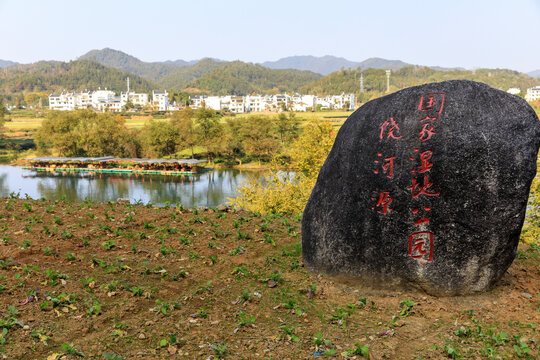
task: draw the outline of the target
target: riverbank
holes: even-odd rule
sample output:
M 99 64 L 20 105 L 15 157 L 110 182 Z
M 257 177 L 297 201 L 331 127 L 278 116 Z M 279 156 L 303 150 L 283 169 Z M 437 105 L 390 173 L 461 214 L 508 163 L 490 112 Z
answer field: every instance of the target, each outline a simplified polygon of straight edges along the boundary
M 495 289 L 483 295 L 449 298 L 437 298 L 413 291 L 378 292 L 359 287 L 351 287 L 308 272 L 302 265 L 300 242 L 300 218 L 273 216 L 263 217 L 249 213 L 201 209 L 197 211 L 168 207 L 156 208 L 122 202 L 105 204 L 29 200 L 3 198 L 0 202 L 0 295 L 0 358 L 60 359 L 70 359 L 81 353 L 89 358 L 128 359 L 181 358 L 253 358 L 298 359 L 318 356 L 361 359 L 362 355 L 374 359 L 507 358 L 535 359 L 538 355 L 539 294 L 540 288 L 539 246 L 520 245 L 517 259 Z

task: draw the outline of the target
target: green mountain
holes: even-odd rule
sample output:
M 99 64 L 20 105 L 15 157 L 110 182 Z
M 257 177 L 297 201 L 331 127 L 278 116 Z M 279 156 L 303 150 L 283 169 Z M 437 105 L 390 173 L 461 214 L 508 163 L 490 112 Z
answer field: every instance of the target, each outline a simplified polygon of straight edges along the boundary
M 156 80 L 168 75 L 178 69 L 179 66 L 186 66 L 188 62 L 181 63 L 169 62 L 171 63 L 155 62 L 144 62 L 132 56 L 120 51 L 108 48 L 100 50 L 92 50 L 85 54 L 79 57 L 79 60 L 88 60 L 96 62 L 105 66 L 123 70 L 138 75 L 149 80 Z
M 184 61 L 186 60 L 179 60 L 159 62 L 144 62 L 135 57 L 114 49 L 107 48 L 100 50 L 92 50 L 78 58 L 82 60 L 90 60 L 101 64 L 105 66 L 123 70 L 138 75 L 143 78 L 156 82 L 160 87 L 178 90 L 182 88 L 188 83 L 223 64 L 221 60 L 208 58 L 200 60 Z
M 205 74 L 187 85 L 190 91 L 197 90 L 204 93 L 216 95 L 246 95 L 252 93 L 275 93 L 292 92 L 296 91 L 301 87 L 314 80 L 320 78 L 320 75 L 309 71 L 270 69 L 259 65 L 237 61 L 226 63 Z
M 23 65 L 17 65 L 4 69 L 3 74 L 0 78 L 0 93 L 5 94 L 36 92 L 60 92 L 64 90 L 73 91 L 78 91 L 89 89 L 107 88 L 118 92 L 126 90 L 126 78 L 130 76 L 130 89 L 134 91 L 148 92 L 159 87 L 155 84 L 138 76 L 123 71 L 106 67 L 95 62 L 83 60 L 77 60 L 68 62 L 46 61 Z
M 213 70 L 222 66 L 227 63 L 221 61 L 208 58 L 199 61 L 192 65 L 179 68 L 168 75 L 162 78 L 157 82 L 163 87 L 169 89 L 179 90 L 185 87 L 189 83 L 194 80 Z
M 519 87 L 523 92 L 539 81 L 527 75 L 513 70 L 501 69 L 455 70 L 436 70 L 428 67 L 408 66 L 392 72 L 390 79 L 391 91 L 396 91 L 408 87 L 433 82 L 438 82 L 447 80 L 462 79 L 471 80 L 485 83 L 495 88 L 505 91 L 512 87 Z M 320 95 L 347 93 L 354 93 L 359 94 L 360 88 L 360 70 L 341 70 L 311 82 L 301 87 L 299 92 Z M 365 92 L 372 95 L 380 95 L 386 91 L 386 75 L 384 69 L 368 69 L 362 71 Z

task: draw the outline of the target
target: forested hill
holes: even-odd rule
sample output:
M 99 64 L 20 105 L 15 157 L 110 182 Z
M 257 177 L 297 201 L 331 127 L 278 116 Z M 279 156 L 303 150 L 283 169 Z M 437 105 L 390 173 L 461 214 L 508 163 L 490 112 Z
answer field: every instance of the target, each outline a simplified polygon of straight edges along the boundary
M 209 72 L 228 63 L 217 60 L 205 58 L 190 66 L 186 66 L 178 68 L 173 72 L 166 76 L 160 79 L 158 83 L 164 88 L 178 90 L 183 89 L 187 84 Z
M 107 67 L 91 61 L 81 60 L 67 62 L 43 61 L 32 64 L 11 66 L 0 73 L 0 93 L 4 94 L 38 92 L 59 92 L 63 90 L 74 91 L 89 89 L 107 88 L 116 91 L 126 91 L 126 78 L 130 76 L 130 89 L 134 91 L 150 92 L 159 86 L 147 80 L 127 72 Z
M 295 92 L 309 83 L 321 77 L 321 75 L 308 71 L 270 69 L 259 65 L 237 61 L 226 63 L 225 64 L 205 74 L 187 85 L 190 91 L 196 90 L 203 93 L 218 95 L 247 95 L 253 93 L 282 93 L 286 92 L 290 93 Z
M 114 49 L 105 48 L 101 50 L 92 50 L 78 58 L 81 60 L 90 60 L 101 64 L 105 66 L 129 72 L 140 76 L 148 80 L 153 81 L 163 88 L 178 90 L 182 89 L 186 84 L 200 77 L 204 74 L 224 64 L 221 60 L 208 58 L 189 61 L 179 60 L 160 62 L 144 62 L 135 57 Z
M 536 84 L 538 80 L 520 72 L 504 69 L 456 70 L 446 71 L 436 70 L 427 67 L 409 66 L 392 72 L 390 80 L 391 91 L 399 90 L 407 87 L 448 80 L 463 79 L 476 81 L 485 83 L 493 87 L 504 91 L 514 87 L 520 88 L 522 92 Z M 361 70 L 341 70 L 311 82 L 301 87 L 299 92 L 320 95 L 343 93 L 359 93 Z M 365 91 L 371 96 L 386 92 L 386 77 L 385 70 L 379 69 L 368 69 L 362 71 Z
M 164 63 L 162 62 L 144 62 L 135 57 L 114 49 L 105 48 L 101 50 L 92 50 L 78 58 L 81 60 L 88 60 L 96 62 L 106 66 L 125 71 L 138 75 L 149 80 L 156 80 L 175 72 L 179 67 L 188 65 L 188 62 L 179 60 L 175 62 Z

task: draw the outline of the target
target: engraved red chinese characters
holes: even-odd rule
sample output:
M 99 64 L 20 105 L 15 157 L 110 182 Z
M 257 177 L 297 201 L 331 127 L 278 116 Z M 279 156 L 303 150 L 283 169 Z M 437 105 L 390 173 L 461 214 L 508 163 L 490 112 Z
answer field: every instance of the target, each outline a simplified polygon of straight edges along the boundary
M 375 174 L 379 174 L 379 163 L 382 170 L 382 171 L 389 179 L 393 178 L 394 161 L 396 157 L 395 156 L 385 157 L 382 161 L 380 160 L 375 160 L 374 162 L 376 166 L 376 168 L 374 171 Z M 380 158 L 383 156 L 381 152 L 376 155 Z
M 413 233 L 409 237 L 409 246 L 408 255 L 414 259 L 421 261 L 430 262 L 433 260 L 433 233 L 429 231 L 422 231 Z
M 402 137 L 399 126 L 392 116 L 390 119 L 383 122 L 384 123 L 380 125 L 380 133 L 379 137 L 380 139 L 384 139 L 386 134 L 386 138 L 399 139 Z
M 376 191 L 373 191 L 373 195 L 371 199 L 375 202 L 376 200 L 376 205 L 372 206 L 372 210 L 378 209 L 377 210 L 378 213 L 386 215 L 388 212 L 392 210 L 389 206 L 393 200 L 390 195 L 390 191 L 381 191 L 380 193 Z

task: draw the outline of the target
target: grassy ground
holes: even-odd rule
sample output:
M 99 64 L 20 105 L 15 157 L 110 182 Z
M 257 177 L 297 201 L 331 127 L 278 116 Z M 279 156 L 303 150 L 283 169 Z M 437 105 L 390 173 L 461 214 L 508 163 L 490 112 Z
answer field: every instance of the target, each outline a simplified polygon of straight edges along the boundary
M 336 282 L 330 278 L 307 272 L 302 263 L 300 241 L 300 219 L 280 216 L 263 217 L 246 212 L 188 211 L 178 208 L 154 208 L 124 203 L 96 204 L 13 199 L 1 199 L 0 208 L 0 359 L 74 359 L 80 356 L 98 359 L 168 358 L 191 359 L 287 359 L 318 358 L 423 359 L 460 358 L 469 359 L 535 359 L 538 355 L 538 326 L 540 322 L 540 249 L 537 245 L 520 247 L 517 259 L 494 290 L 478 296 L 438 298 L 409 290 L 382 292 Z

